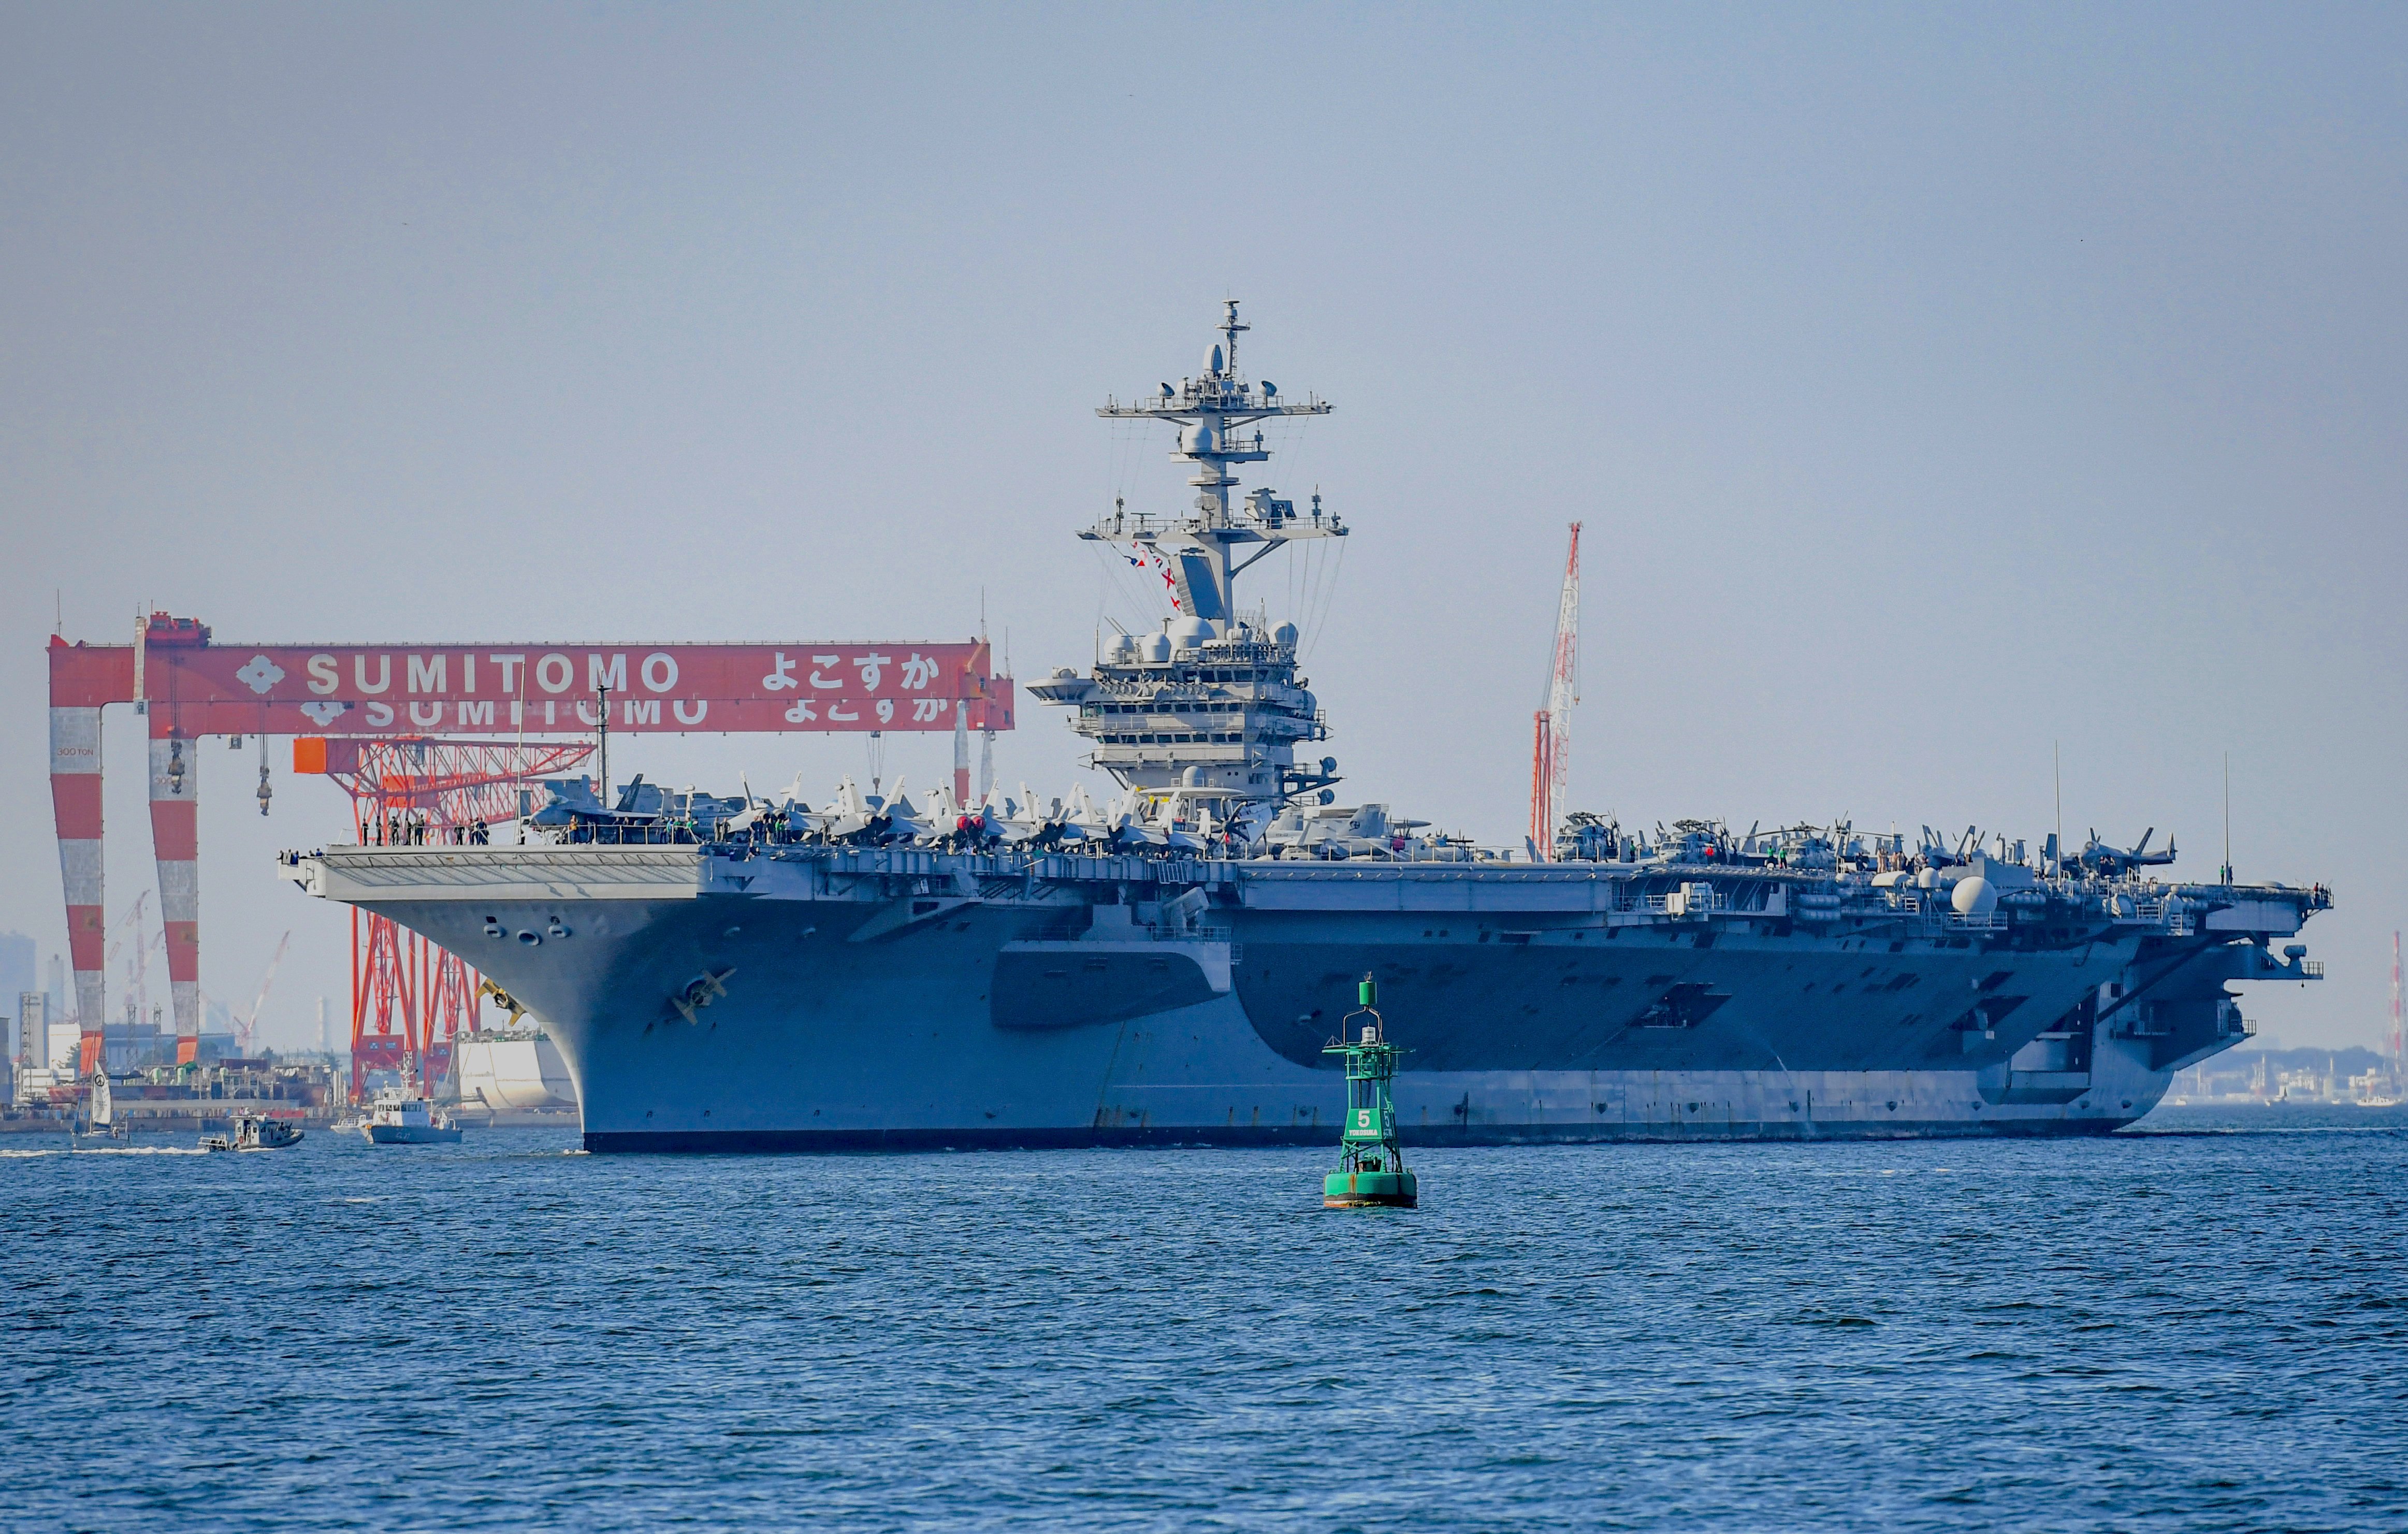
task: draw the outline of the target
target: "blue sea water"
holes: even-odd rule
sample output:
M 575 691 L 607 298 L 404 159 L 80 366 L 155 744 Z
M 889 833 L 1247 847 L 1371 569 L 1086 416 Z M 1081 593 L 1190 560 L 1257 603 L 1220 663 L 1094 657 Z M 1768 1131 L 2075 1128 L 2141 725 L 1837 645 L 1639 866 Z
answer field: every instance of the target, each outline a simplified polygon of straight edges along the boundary
M 473 1130 L 463 1146 L 378 1150 L 320 1131 L 290 1153 L 207 1156 L 139 1142 L 130 1154 L 75 1154 L 20 1135 L 0 1149 L 7 1337 L 0 1360 L 0 1523 L 15 1528 L 924 1528 L 2401 1530 L 2408 1527 L 2408 1112 L 2159 1111 L 2142 1131 L 2102 1140 L 1571 1147 L 1422 1152 L 1423 1210 L 1326 1212 L 1316 1203 L 1327 1153 L 1196 1151 L 742 1158 L 585 1156 L 566 1133 Z

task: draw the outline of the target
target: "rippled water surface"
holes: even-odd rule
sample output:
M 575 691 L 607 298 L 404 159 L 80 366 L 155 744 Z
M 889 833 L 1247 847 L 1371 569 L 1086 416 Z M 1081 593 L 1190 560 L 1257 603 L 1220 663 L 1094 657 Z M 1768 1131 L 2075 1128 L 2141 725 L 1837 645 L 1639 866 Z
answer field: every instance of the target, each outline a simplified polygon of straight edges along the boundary
M 8 1335 L 0 1362 L 0 1523 L 25 1527 L 934 1527 L 2366 1529 L 2408 1528 L 2408 1113 L 2168 1111 L 2113 1140 L 1499 1149 L 1422 1153 L 1422 1211 L 1322 1212 L 1323 1153 L 1203 1151 L 734 1158 L 587 1157 L 562 1133 L 486 1131 L 455 1147 L 376 1150 L 321 1132 L 290 1153 L 61 1154 L 62 1142 L 0 1138 Z

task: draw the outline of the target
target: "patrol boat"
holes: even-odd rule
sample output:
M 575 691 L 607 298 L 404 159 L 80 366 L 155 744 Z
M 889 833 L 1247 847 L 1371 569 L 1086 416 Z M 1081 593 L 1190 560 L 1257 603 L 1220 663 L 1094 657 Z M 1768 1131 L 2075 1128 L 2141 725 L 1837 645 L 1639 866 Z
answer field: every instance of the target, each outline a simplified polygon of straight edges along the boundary
M 286 1121 L 257 1115 L 236 1115 L 231 1133 L 206 1136 L 200 1140 L 201 1149 L 213 1152 L 250 1152 L 288 1148 L 300 1142 L 305 1133 L 298 1125 Z
M 445 1116 L 434 1111 L 428 1101 L 396 1086 L 380 1089 L 359 1128 L 365 1140 L 372 1145 L 460 1143 L 464 1132 Z
M 539 1017 L 571 1073 L 592 1151 L 1331 1142 L 1345 1093 L 1328 997 L 1375 975 L 1393 1035 L 1412 1044 L 1392 1091 L 1404 1143 L 2108 1133 L 2148 1113 L 2177 1072 L 2248 1036 L 2234 982 L 2314 981 L 2321 971 L 2293 937 L 2330 898 L 2320 885 L 2160 881 L 2172 852 L 1979 835 L 1863 835 L 1845 824 L 1736 833 L 1716 820 L 1633 828 L 1573 815 L 1552 847 L 1483 850 L 1374 802 L 1339 805 L 1326 715 L 1298 668 L 1297 626 L 1240 602 L 1240 574 L 1276 549 L 1355 531 L 1316 495 L 1305 507 L 1240 477 L 1269 459 L 1261 423 L 1329 413 L 1240 372 L 1234 303 L 1197 375 L 1097 412 L 1169 427 L 1195 496 L 1172 514 L 1115 510 L 1082 533 L 1158 571 L 1177 597 L 1177 617 L 1031 689 L 1065 710 L 1119 791 L 1100 806 L 1080 786 L 1066 798 L 865 794 L 848 780 L 822 807 L 631 787 L 609 808 L 564 789 L 519 847 L 332 847 L 284 867 L 310 894 L 379 911 L 470 960 Z

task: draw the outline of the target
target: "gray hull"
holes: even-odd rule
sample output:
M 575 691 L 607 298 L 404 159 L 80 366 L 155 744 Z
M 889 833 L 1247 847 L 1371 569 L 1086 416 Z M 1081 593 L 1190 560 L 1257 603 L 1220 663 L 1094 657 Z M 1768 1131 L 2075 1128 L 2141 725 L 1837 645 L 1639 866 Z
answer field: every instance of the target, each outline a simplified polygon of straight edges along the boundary
M 1974 926 L 1927 913 L 1790 915 L 1808 882 L 1725 880 L 1726 903 L 1686 918 L 1612 867 L 1359 867 L 1105 857 L 1005 857 L 816 848 L 772 856 L 666 846 L 334 850 L 294 870 L 313 892 L 380 911 L 470 959 L 539 1016 L 573 1072 L 592 1150 L 733 1150 L 1334 1142 L 1340 1082 L 1320 1060 L 1366 971 L 1379 975 L 1390 1035 L 1412 1050 L 1396 1090 L 1405 1138 L 1421 1143 L 2106 1133 L 2146 1114 L 2177 1069 L 2244 1036 L 2224 981 L 2288 977 L 2239 921 L 2045 917 Z M 2289 907 L 2246 920 L 2297 928 Z

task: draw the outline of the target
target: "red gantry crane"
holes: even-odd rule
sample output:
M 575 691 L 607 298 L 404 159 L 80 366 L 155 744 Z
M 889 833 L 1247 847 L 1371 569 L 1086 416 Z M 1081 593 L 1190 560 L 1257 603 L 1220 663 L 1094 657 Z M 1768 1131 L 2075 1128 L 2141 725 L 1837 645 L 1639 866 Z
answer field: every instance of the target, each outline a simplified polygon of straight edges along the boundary
M 50 768 L 83 1076 L 101 1068 L 108 936 L 104 914 L 101 720 L 106 707 L 127 705 L 147 723 L 150 815 L 179 1062 L 196 1057 L 199 1025 L 198 740 L 208 736 L 285 736 L 324 742 L 324 772 L 345 759 L 355 800 L 454 817 L 447 825 L 515 815 L 517 788 L 567 738 L 608 728 L 612 733 L 955 732 L 1011 729 L 1013 691 L 982 638 L 957 643 L 815 641 L 719 645 L 666 644 L 222 645 L 199 621 L 156 611 L 140 617 L 130 646 L 49 640 Z M 395 1038 L 369 1057 L 408 1054 L 411 1040 L 449 1039 L 446 1022 L 476 1005 L 465 967 L 422 951 L 423 982 L 404 992 L 408 949 L 398 939 L 353 969 L 403 1011 L 354 999 L 354 1039 Z M 438 732 L 447 737 L 429 767 L 411 753 Z M 271 796 L 264 757 L 258 796 L 264 812 Z
M 1561 589 L 1545 707 L 1536 712 L 1532 796 L 1528 841 L 1533 861 L 1553 861 L 1556 827 L 1563 810 L 1568 780 L 1570 712 L 1578 701 L 1577 685 L 1580 522 L 1570 524 L 1570 550 Z

